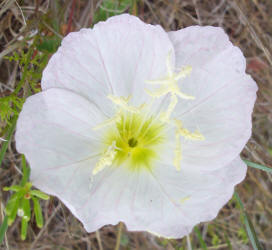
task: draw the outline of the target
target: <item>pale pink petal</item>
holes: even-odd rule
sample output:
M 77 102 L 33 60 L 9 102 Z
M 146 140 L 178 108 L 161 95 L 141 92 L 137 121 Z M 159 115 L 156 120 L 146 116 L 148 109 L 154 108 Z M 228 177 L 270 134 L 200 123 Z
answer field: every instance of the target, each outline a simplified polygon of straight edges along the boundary
M 217 215 L 220 209 L 231 199 L 235 185 L 241 182 L 246 176 L 246 164 L 238 157 L 229 164 L 220 169 L 212 171 L 190 171 L 186 169 L 182 169 L 178 172 L 171 166 L 163 165 L 154 169 L 154 177 L 161 188 L 164 202 L 162 207 L 163 215 L 160 220 L 155 221 L 148 230 L 163 236 L 173 238 L 180 238 L 189 233 L 196 224 L 214 219 Z
M 17 124 L 17 128 L 15 136 L 17 151 L 25 155 L 31 167 L 31 179 L 34 183 L 36 178 L 41 178 L 40 181 L 43 182 L 43 175 L 47 174 L 52 176 L 52 180 L 60 182 L 64 181 L 66 176 L 73 176 L 73 171 L 83 162 L 89 162 L 100 153 L 103 147 L 100 134 L 92 128 L 97 125 L 105 118 L 95 105 L 88 100 L 70 91 L 61 89 L 51 89 L 29 97 L 24 105 L 19 117 Z M 95 164 L 88 164 L 89 176 Z
M 201 132 L 204 136 L 206 140 L 197 142 L 196 141 L 184 140 L 182 144 L 183 156 L 182 164 L 188 167 L 212 169 L 220 168 L 235 158 L 242 150 L 251 134 L 251 116 L 256 97 L 257 86 L 253 79 L 245 73 L 246 60 L 240 50 L 232 45 L 227 36 L 221 28 L 192 26 L 175 32 L 170 32 L 169 36 L 173 43 L 175 48 L 176 60 L 176 67 L 179 68 L 186 65 L 192 65 L 192 74 L 180 83 L 181 90 L 185 93 L 195 96 L 195 100 L 181 100 L 177 106 L 172 116 L 181 120 L 186 128 L 192 131 L 197 130 Z
M 218 170 L 207 172 L 200 172 L 184 170 L 177 172 L 173 166 L 167 165 L 158 165 L 154 167 L 153 173 L 147 172 L 131 172 L 125 168 L 114 166 L 107 168 L 90 179 L 87 163 L 78 164 L 77 168 L 74 172 L 73 178 L 69 178 L 60 172 L 58 178 L 55 174 L 47 173 L 33 181 L 36 186 L 46 191 L 59 197 L 79 220 L 81 221 L 88 232 L 92 232 L 97 230 L 103 226 L 109 224 L 116 224 L 120 221 L 124 222 L 129 230 L 134 231 L 148 231 L 165 237 L 176 238 L 182 237 L 190 232 L 193 226 L 204 221 L 211 220 L 217 216 L 220 208 L 232 197 L 234 186 L 245 178 L 246 170 L 246 165 L 238 158 L 230 164 Z
M 63 39 L 61 46 L 51 59 L 43 74 L 42 85 L 43 89 L 57 87 L 70 89 L 92 100 L 104 109 L 111 103 L 106 101 L 102 98 L 110 94 L 126 97 L 132 95 L 132 103 L 137 104 L 147 100 L 149 97 L 144 90 L 146 80 L 154 79 L 166 75 L 166 58 L 169 52 L 174 50 L 166 32 L 159 26 L 148 25 L 142 22 L 139 18 L 125 14 L 110 18 L 105 22 L 100 22 L 95 25 L 93 29 L 83 29 L 78 32 L 71 33 Z

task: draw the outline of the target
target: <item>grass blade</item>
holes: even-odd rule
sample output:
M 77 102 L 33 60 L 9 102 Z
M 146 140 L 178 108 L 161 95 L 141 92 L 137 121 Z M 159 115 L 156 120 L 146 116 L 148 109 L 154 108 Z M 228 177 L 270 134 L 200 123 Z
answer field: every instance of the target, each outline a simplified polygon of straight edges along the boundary
M 5 216 L 3 221 L 0 227 L 0 244 L 1 244 L 4 238 L 5 234 L 6 230 L 7 232 L 8 224 L 8 216 Z
M 27 235 L 28 221 L 26 219 L 22 218 L 21 223 L 21 239 L 24 240 L 25 240 Z
M 43 226 L 43 219 L 42 210 L 40 206 L 39 200 L 37 198 L 33 197 L 32 198 L 34 206 L 34 212 L 37 226 L 40 228 L 44 227 Z
M 249 239 L 251 243 L 254 250 L 260 250 L 262 249 L 257 236 L 253 225 L 250 219 L 250 218 L 245 210 L 245 209 L 241 200 L 237 192 L 235 190 L 234 196 L 238 203 L 241 211 L 242 213 L 244 226 L 245 226 L 248 236 Z
M 0 167 L 2 164 L 2 162 L 5 154 L 8 147 L 8 144 L 12 136 L 16 126 L 17 116 L 14 116 L 12 119 L 10 127 L 8 129 L 7 133 L 7 137 L 5 139 L 8 141 L 4 141 L 2 144 L 1 150 L 0 153 Z
M 23 175 L 21 182 L 21 186 L 24 186 L 27 182 L 29 178 L 30 172 L 30 168 L 27 167 L 26 160 L 24 155 L 22 155 L 22 162 L 21 160 Z
M 257 163 L 252 162 L 247 160 L 242 160 L 250 167 L 251 167 L 261 170 L 265 171 L 269 173 L 272 173 L 272 168 L 268 167 L 265 166 Z
M 44 193 L 38 190 L 32 190 L 31 189 L 30 194 L 35 196 L 39 198 L 44 200 L 48 200 L 50 197 Z
M 201 233 L 198 227 L 196 225 L 194 229 L 194 230 L 198 239 L 202 249 L 205 250 L 207 250 L 207 246 L 205 242 L 202 237 Z

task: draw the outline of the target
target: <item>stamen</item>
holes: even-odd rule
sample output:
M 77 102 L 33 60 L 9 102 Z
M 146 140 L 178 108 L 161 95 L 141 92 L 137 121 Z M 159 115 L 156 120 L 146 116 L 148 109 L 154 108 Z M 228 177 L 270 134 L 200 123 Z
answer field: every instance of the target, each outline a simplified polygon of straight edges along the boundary
M 174 119 L 175 124 L 177 128 L 177 133 L 182 136 L 186 138 L 186 139 L 195 140 L 204 140 L 205 138 L 201 133 L 197 131 L 192 133 L 187 129 L 185 128 L 183 128 L 182 122 L 180 120 Z
M 192 67 L 188 65 L 183 67 L 182 67 L 180 72 L 175 75 L 174 79 L 177 80 L 182 79 L 188 76 L 192 71 Z
M 182 204 L 191 198 L 190 196 L 186 196 L 180 199 L 180 203 Z
M 174 161 L 174 165 L 177 171 L 180 171 L 181 169 L 180 163 L 182 158 L 181 144 L 179 132 L 178 134 L 177 132 L 175 137 L 176 139 L 176 147 L 174 152 L 175 154 Z
M 127 98 L 120 96 L 122 97 L 117 97 L 112 95 L 108 95 L 108 97 L 112 102 L 118 106 L 120 106 L 120 108 L 118 111 L 112 118 L 108 119 L 100 124 L 99 124 L 92 129 L 97 130 L 110 125 L 114 123 L 119 122 L 122 114 L 123 109 L 124 110 L 133 113 L 138 113 L 143 109 L 144 109 L 146 104 L 144 103 L 139 106 L 140 107 L 135 107 L 128 105 L 128 103 L 131 98 L 131 96 L 128 96 Z
M 107 148 L 106 152 L 102 154 L 102 156 L 96 164 L 95 168 L 93 169 L 92 174 L 95 175 L 99 172 L 103 170 L 106 166 L 108 166 L 112 165 L 114 158 L 116 154 L 116 143 L 114 140 L 111 145 Z
M 187 129 L 185 127 L 184 129 L 182 123 L 180 120 L 174 119 L 173 120 L 176 127 L 176 136 L 175 134 L 176 140 L 176 146 L 174 160 L 174 165 L 177 171 L 180 171 L 181 167 L 180 164 L 182 157 L 181 145 L 180 136 L 182 136 L 187 139 L 194 140 L 204 140 L 205 138 L 201 133 L 197 131 L 192 133 Z
M 194 98 L 196 97 L 192 96 L 182 93 L 181 91 L 177 91 L 174 93 L 180 97 L 180 98 L 185 99 L 192 99 L 190 100 L 196 99 Z
M 110 125 L 114 123 L 119 121 L 120 119 L 121 114 L 119 111 L 118 113 L 111 118 L 110 118 L 94 127 L 93 126 L 93 130 L 97 130 Z
M 167 94 L 172 91 L 168 88 L 170 87 L 162 87 L 156 90 L 157 91 L 151 92 L 150 90 L 146 89 L 145 90 L 151 97 L 158 98 Z
M 139 108 L 128 105 L 128 103 L 131 98 L 131 96 L 128 96 L 127 98 L 120 96 L 122 97 L 117 97 L 112 95 L 108 95 L 108 97 L 112 102 L 118 106 L 119 106 L 124 110 L 134 113 L 139 113 Z
M 171 96 L 171 100 L 166 112 L 161 113 L 160 120 L 161 118 L 161 121 L 165 122 L 169 122 L 169 117 L 170 119 L 171 114 L 173 111 L 178 101 L 178 98 L 176 97 L 177 96 L 172 94 Z
M 154 98 L 158 98 L 170 93 L 171 95 L 171 101 L 167 110 L 166 113 L 163 113 L 162 116 L 165 121 L 168 121 L 178 101 L 177 96 L 183 99 L 193 99 L 196 97 L 181 92 L 178 86 L 178 80 L 182 79 L 189 75 L 192 71 L 192 67 L 190 66 L 186 66 L 181 68 L 180 72 L 176 73 L 173 71 L 171 63 L 171 52 L 169 52 L 166 62 L 167 74 L 169 74 L 165 77 L 161 79 L 154 80 L 150 80 L 146 81 L 146 83 L 151 84 L 155 84 L 162 85 L 162 87 L 154 91 L 146 90 L 145 90 L 150 96 Z

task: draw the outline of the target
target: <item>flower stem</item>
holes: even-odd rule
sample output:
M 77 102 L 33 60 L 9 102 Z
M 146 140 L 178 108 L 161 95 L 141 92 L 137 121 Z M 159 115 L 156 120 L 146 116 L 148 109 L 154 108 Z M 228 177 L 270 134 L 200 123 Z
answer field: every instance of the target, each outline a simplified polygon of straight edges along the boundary
M 118 228 L 117 242 L 116 243 L 115 250 L 119 250 L 120 248 L 120 244 L 122 232 L 123 224 L 124 223 L 120 222 Z
M 96 237 L 98 242 L 99 248 L 99 250 L 103 250 L 103 247 L 100 235 L 99 230 L 97 230 L 96 233 Z

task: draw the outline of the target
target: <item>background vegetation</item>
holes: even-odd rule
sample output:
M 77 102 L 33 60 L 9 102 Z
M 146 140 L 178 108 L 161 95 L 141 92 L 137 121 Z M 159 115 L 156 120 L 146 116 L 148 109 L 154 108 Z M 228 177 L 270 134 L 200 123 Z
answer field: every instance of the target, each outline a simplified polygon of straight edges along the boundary
M 272 249 L 272 184 L 271 168 L 272 164 L 272 58 L 272 1 L 267 0 L 105 0 L 1 0 L 0 6 L 0 136 L 8 141 L 0 141 L 0 243 L 0 249 L 140 249 Z M 242 50 L 247 59 L 247 72 L 253 76 L 259 86 L 258 97 L 253 116 L 253 134 L 242 154 L 250 167 L 245 181 L 239 185 L 233 198 L 221 211 L 216 220 L 197 226 L 189 237 L 178 240 L 170 240 L 159 238 L 144 232 L 127 232 L 124 226 L 106 226 L 95 233 L 86 233 L 81 224 L 57 198 L 44 196 L 36 192 L 27 184 L 28 168 L 23 157 L 16 152 L 13 137 L 17 118 L 26 97 L 40 91 L 41 74 L 49 59 L 59 46 L 62 38 L 70 32 L 85 27 L 92 27 L 96 22 L 124 12 L 128 12 L 138 16 L 147 23 L 160 24 L 167 30 L 175 30 L 192 25 L 206 25 L 221 26 L 229 35 L 232 42 Z M 25 202 L 24 209 L 30 213 L 21 223 L 21 218 L 16 216 L 15 202 L 20 191 L 24 200 L 31 198 L 34 202 Z M 17 185 L 9 191 L 3 187 Z M 42 219 L 40 205 L 43 212 Z

